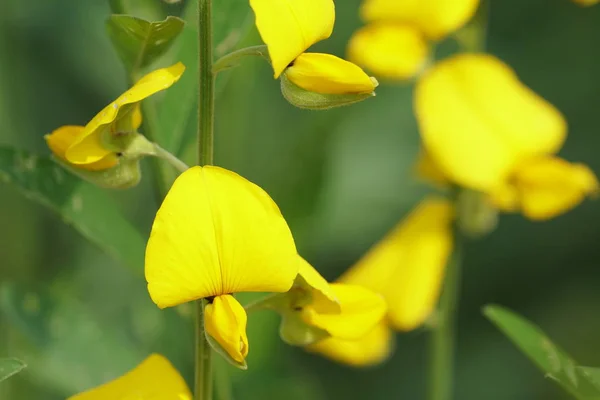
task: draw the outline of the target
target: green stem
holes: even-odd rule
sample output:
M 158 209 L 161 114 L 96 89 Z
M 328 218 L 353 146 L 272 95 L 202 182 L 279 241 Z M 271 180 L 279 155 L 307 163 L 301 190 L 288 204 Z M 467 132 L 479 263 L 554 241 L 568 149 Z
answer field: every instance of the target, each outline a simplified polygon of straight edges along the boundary
M 181 172 L 185 172 L 189 167 L 188 165 L 178 158 L 171 153 L 159 146 L 158 144 L 154 143 L 154 149 L 156 153 L 156 156 L 168 162 L 172 166 Z
M 212 69 L 214 75 L 221 71 L 237 66 L 237 65 L 241 59 L 247 56 L 257 56 L 262 57 L 269 60 L 267 45 L 258 45 L 240 49 L 225 55 L 219 59 L 214 63 Z
M 199 81 L 198 114 L 198 130 L 197 134 L 198 148 L 198 165 L 212 165 L 214 161 L 213 157 L 214 151 L 214 88 L 215 80 L 212 71 L 213 58 L 212 53 L 212 18 L 211 7 L 212 0 L 198 0 L 198 49 L 199 65 L 198 69 Z M 196 339 L 195 394 L 195 400 L 212 400 L 212 387 L 213 383 L 212 370 L 212 350 L 207 340 L 204 325 L 204 313 L 205 299 L 197 300 L 196 325 L 195 333 Z
M 454 250 L 447 267 L 443 290 L 434 326 L 431 333 L 430 364 L 429 379 L 430 385 L 429 400 L 451 400 L 453 391 L 455 335 L 455 322 L 458 306 L 461 277 L 461 255 L 462 251 L 458 229 L 454 229 Z
M 212 350 L 205 336 L 204 321 L 204 309 L 206 302 L 203 298 L 195 302 L 197 309 L 196 315 L 197 315 L 195 330 L 196 340 L 196 350 L 195 354 L 196 358 L 195 381 L 195 400 L 212 400 L 213 377 L 212 376 Z

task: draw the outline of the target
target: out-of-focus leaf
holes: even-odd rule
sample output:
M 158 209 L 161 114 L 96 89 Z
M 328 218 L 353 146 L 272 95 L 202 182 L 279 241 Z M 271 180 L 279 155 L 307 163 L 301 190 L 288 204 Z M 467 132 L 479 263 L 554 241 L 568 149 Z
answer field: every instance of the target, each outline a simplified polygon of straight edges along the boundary
M 163 21 L 151 22 L 138 18 L 126 15 L 111 15 L 107 22 L 107 31 L 118 54 L 130 72 L 136 73 L 142 68 L 146 67 L 166 52 L 173 42 L 176 37 L 183 31 L 184 23 L 180 18 L 170 16 Z
M 576 398 L 582 400 L 600 400 L 600 390 L 594 380 L 599 377 L 597 370 L 585 372 L 587 370 L 577 366 L 575 361 L 565 352 L 551 341 L 540 328 L 513 312 L 503 307 L 495 305 L 489 305 L 484 308 L 484 315 L 492 322 L 524 353 L 550 378 L 556 382 Z
M 196 112 L 197 106 L 198 74 L 194 72 L 198 70 L 197 41 L 196 2 L 189 1 L 184 12 L 185 26 L 177 41 L 173 62 L 179 61 L 186 65 L 187 71 L 181 78 L 179 83 L 166 92 L 160 111 L 160 142 L 168 151 L 181 154 L 186 135 L 194 135 L 196 131 L 197 117 Z M 243 0 L 220 0 L 213 3 L 213 46 L 215 59 L 233 50 L 245 36 L 250 26 L 251 18 L 251 12 L 248 2 Z M 217 77 L 215 90 L 217 94 L 221 92 L 227 81 L 229 71 L 223 71 Z
M 26 364 L 24 362 L 14 358 L 4 358 L 0 360 L 0 382 L 1 382 L 16 374 L 25 368 L 26 368 Z
M 0 146 L 0 183 L 14 185 L 28 198 L 41 204 L 58 213 L 64 222 L 72 226 L 89 240 L 97 245 L 104 251 L 124 263 L 138 273 L 142 272 L 145 242 L 141 234 L 120 212 L 115 202 L 102 190 L 74 176 L 49 159 L 26 152 Z
M 582 374 L 587 377 L 588 380 L 599 390 L 600 390 L 600 368 L 582 367 L 577 367 L 577 370 Z
M 0 311 L 6 316 L 6 320 L 18 330 L 34 347 L 35 351 L 27 357 L 29 365 L 29 373 L 35 380 L 66 394 L 72 394 L 103 383 L 120 375 L 139 363 L 145 355 L 138 348 L 126 335 L 122 327 L 103 325 L 93 318 L 93 313 L 74 299 L 65 295 L 59 295 L 46 291 L 33 291 L 11 283 L 0 286 Z

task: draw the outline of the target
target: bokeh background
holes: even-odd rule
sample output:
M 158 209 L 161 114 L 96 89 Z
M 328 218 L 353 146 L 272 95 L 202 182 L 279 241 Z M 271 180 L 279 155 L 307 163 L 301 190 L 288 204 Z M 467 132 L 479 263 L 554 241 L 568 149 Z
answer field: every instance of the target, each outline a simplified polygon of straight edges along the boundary
M 308 112 L 294 108 L 283 99 L 267 63 L 251 59 L 235 70 L 217 102 L 216 164 L 235 170 L 265 188 L 280 206 L 295 235 L 300 252 L 328 278 L 334 280 L 407 213 L 429 189 L 412 177 L 412 168 L 420 143 L 411 105 L 412 85 L 381 85 L 375 98 L 350 107 L 324 112 Z M 0 400 L 60 399 L 124 373 L 152 351 L 165 353 L 189 380 L 192 368 L 192 341 L 188 307 L 162 314 L 149 300 L 143 280 L 89 243 L 48 209 L 24 198 L 13 186 L 0 183 L 0 285 L 0 356 L 20 357 L 30 365 L 23 373 L 0 384 Z M 568 396 L 544 376 L 481 315 L 480 308 L 489 302 L 505 305 L 535 321 L 582 365 L 600 366 L 600 203 L 591 201 L 549 222 L 532 223 L 519 216 L 502 216 L 497 230 L 484 239 L 467 243 L 459 322 L 456 400 L 564 400 Z M 105 20 L 110 12 L 108 2 L 59 0 L 38 1 L 2 0 L 0 4 L 0 144 L 48 154 L 42 136 L 61 125 L 84 123 L 126 88 L 125 73 L 105 33 Z M 488 50 L 514 67 L 523 81 L 559 108 L 569 120 L 569 136 L 561 155 L 570 160 L 584 162 L 600 174 L 600 137 L 598 117 L 600 102 L 600 6 L 584 9 L 567 0 L 491 0 L 490 4 Z M 219 382 L 229 374 L 235 399 L 423 399 L 426 391 L 427 331 L 423 329 L 398 336 L 395 356 L 384 365 L 364 370 L 351 369 L 283 344 L 277 336 L 278 316 L 259 313 L 250 317 L 250 370 L 241 373 L 221 364 L 217 366 Z M 148 182 L 148 166 L 143 183 L 135 189 L 111 193 L 126 215 L 146 236 L 157 205 Z M 350 34 L 360 25 L 357 0 L 338 1 L 336 27 L 332 38 L 315 47 L 342 56 Z M 139 1 L 138 15 L 153 17 L 160 12 L 179 13 L 182 5 L 149 7 Z M 243 44 L 259 44 L 259 37 L 252 26 Z

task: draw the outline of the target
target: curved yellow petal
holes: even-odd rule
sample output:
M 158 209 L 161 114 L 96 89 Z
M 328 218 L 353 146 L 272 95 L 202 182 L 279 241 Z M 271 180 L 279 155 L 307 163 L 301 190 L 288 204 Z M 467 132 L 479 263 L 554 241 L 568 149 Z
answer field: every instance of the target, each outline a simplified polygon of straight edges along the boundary
M 303 53 L 296 59 L 292 65 L 285 70 L 287 78 L 302 89 L 313 92 L 327 94 L 347 94 L 370 93 L 374 91 L 378 84 L 375 79 L 370 77 L 357 65 L 330 54 L 314 53 Z
M 300 256 L 298 256 L 300 261 L 298 275 L 303 281 L 303 282 L 298 285 L 302 288 L 309 288 L 311 295 L 311 307 L 319 313 L 339 313 L 341 309 L 338 299 L 335 292 L 329 283 L 320 275 L 316 269 Z
M 383 297 L 361 286 L 336 283 L 330 285 L 340 302 L 341 308 L 340 313 L 321 313 L 312 306 L 305 307 L 302 312 L 302 317 L 307 324 L 317 327 L 326 331 L 333 337 L 343 339 L 355 340 L 364 336 L 372 330 L 377 324 L 381 322 L 387 311 L 387 307 Z
M 332 33 L 335 19 L 335 8 L 332 0 L 249 0 L 256 17 L 256 25 L 263 41 L 267 45 L 274 72 L 274 77 L 278 78 L 285 68 L 314 43 L 329 37 Z
M 411 25 L 419 29 L 431 39 L 440 39 L 463 26 L 474 14 L 479 4 L 479 0 L 365 0 L 361 8 L 361 17 L 368 22 L 377 21 L 394 21 Z
M 556 152 L 561 147 L 566 135 L 566 122 L 558 110 L 520 82 L 512 69 L 493 56 L 478 54 L 465 54 L 455 56 L 438 63 L 421 76 L 415 90 L 415 110 L 425 148 L 428 153 L 451 180 L 463 186 L 487 192 L 503 183 L 517 163 L 531 156 Z
M 89 164 L 97 161 L 107 156 L 112 151 L 103 144 L 103 135 L 127 131 L 132 131 L 138 128 L 141 121 L 138 103 L 148 97 L 169 87 L 179 80 L 185 69 L 183 63 L 178 63 L 170 67 L 156 70 L 144 76 L 132 87 L 107 106 L 90 121 L 80 135 L 66 152 L 66 159 L 73 164 Z
M 291 233 L 277 206 L 269 196 L 259 187 L 233 172 L 218 167 L 206 166 L 191 168 L 179 176 L 168 193 L 156 216 L 146 250 L 145 274 L 150 295 L 155 303 L 162 308 L 172 306 L 196 299 L 244 291 L 273 292 L 284 292 L 290 289 L 299 269 L 295 246 Z
M 506 210 L 511 211 L 519 207 L 525 216 L 533 220 L 546 220 L 567 212 L 583 201 L 588 196 L 599 192 L 599 182 L 593 171 L 584 164 L 572 163 L 557 157 L 545 157 L 532 160 L 518 167 L 511 181 L 511 186 L 515 194 L 514 203 L 518 204 L 512 210 L 502 202 L 505 198 L 505 193 L 495 193 L 492 199 Z
M 377 22 L 365 26 L 354 33 L 349 42 L 347 51 L 349 60 L 366 69 L 378 77 L 393 80 L 406 80 L 418 74 L 426 64 L 429 54 L 429 45 L 419 30 L 411 26 L 389 22 Z
M 214 298 L 213 302 L 209 304 L 205 307 L 204 320 L 206 333 L 216 340 L 227 353 L 237 362 L 243 363 L 248 354 L 249 346 L 246 331 L 247 319 L 247 315 L 244 309 L 238 301 L 232 295 L 221 295 Z
M 392 331 L 384 323 L 380 323 L 363 337 L 357 340 L 345 340 L 337 338 L 328 338 L 311 345 L 304 347 L 308 351 L 321 354 L 337 362 L 355 367 L 365 367 L 380 364 L 391 356 L 394 347 Z
M 450 202 L 442 198 L 429 197 L 424 200 L 382 240 L 378 243 L 356 264 L 340 278 L 340 282 L 362 285 L 383 295 L 388 305 L 388 318 L 392 326 L 399 330 L 411 330 L 422 324 L 429 316 L 434 309 L 439 296 L 447 262 L 452 249 L 453 240 L 451 227 L 453 216 L 453 210 Z
M 103 385 L 82 393 L 69 397 L 68 400 L 128 400 L 132 399 L 191 400 L 192 395 L 184 380 L 178 372 L 166 358 L 158 354 L 152 354 L 131 371 L 120 377 Z
M 49 148 L 55 156 L 65 163 L 70 163 L 65 157 L 66 152 L 76 138 L 83 132 L 84 128 L 83 126 L 64 126 L 55 130 L 50 134 L 45 136 L 45 139 Z M 113 153 L 109 153 L 104 157 L 94 163 L 76 166 L 80 168 L 91 171 L 97 171 L 109 169 L 117 165 L 119 161 L 117 156 Z

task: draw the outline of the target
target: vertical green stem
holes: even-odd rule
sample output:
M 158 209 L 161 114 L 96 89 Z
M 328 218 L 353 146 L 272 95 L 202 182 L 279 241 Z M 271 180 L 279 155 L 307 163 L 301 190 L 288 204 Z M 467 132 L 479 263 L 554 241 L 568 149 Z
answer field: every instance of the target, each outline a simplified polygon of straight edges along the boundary
M 429 392 L 428 400 L 451 400 L 453 391 L 455 338 L 455 321 L 457 312 L 461 278 L 461 259 L 462 247 L 459 229 L 454 229 L 454 248 L 453 253 L 446 269 L 446 274 L 435 325 L 431 333 L 430 351 Z
M 212 53 L 212 25 L 211 0 L 198 0 L 198 40 L 199 46 L 198 50 L 199 62 L 198 133 L 198 165 L 213 165 L 214 141 L 214 77 L 212 71 L 213 58 Z M 213 383 L 212 370 L 212 349 L 207 341 L 204 326 L 204 300 L 198 300 L 197 305 L 195 335 L 196 340 L 195 400 L 212 400 L 212 387 Z

